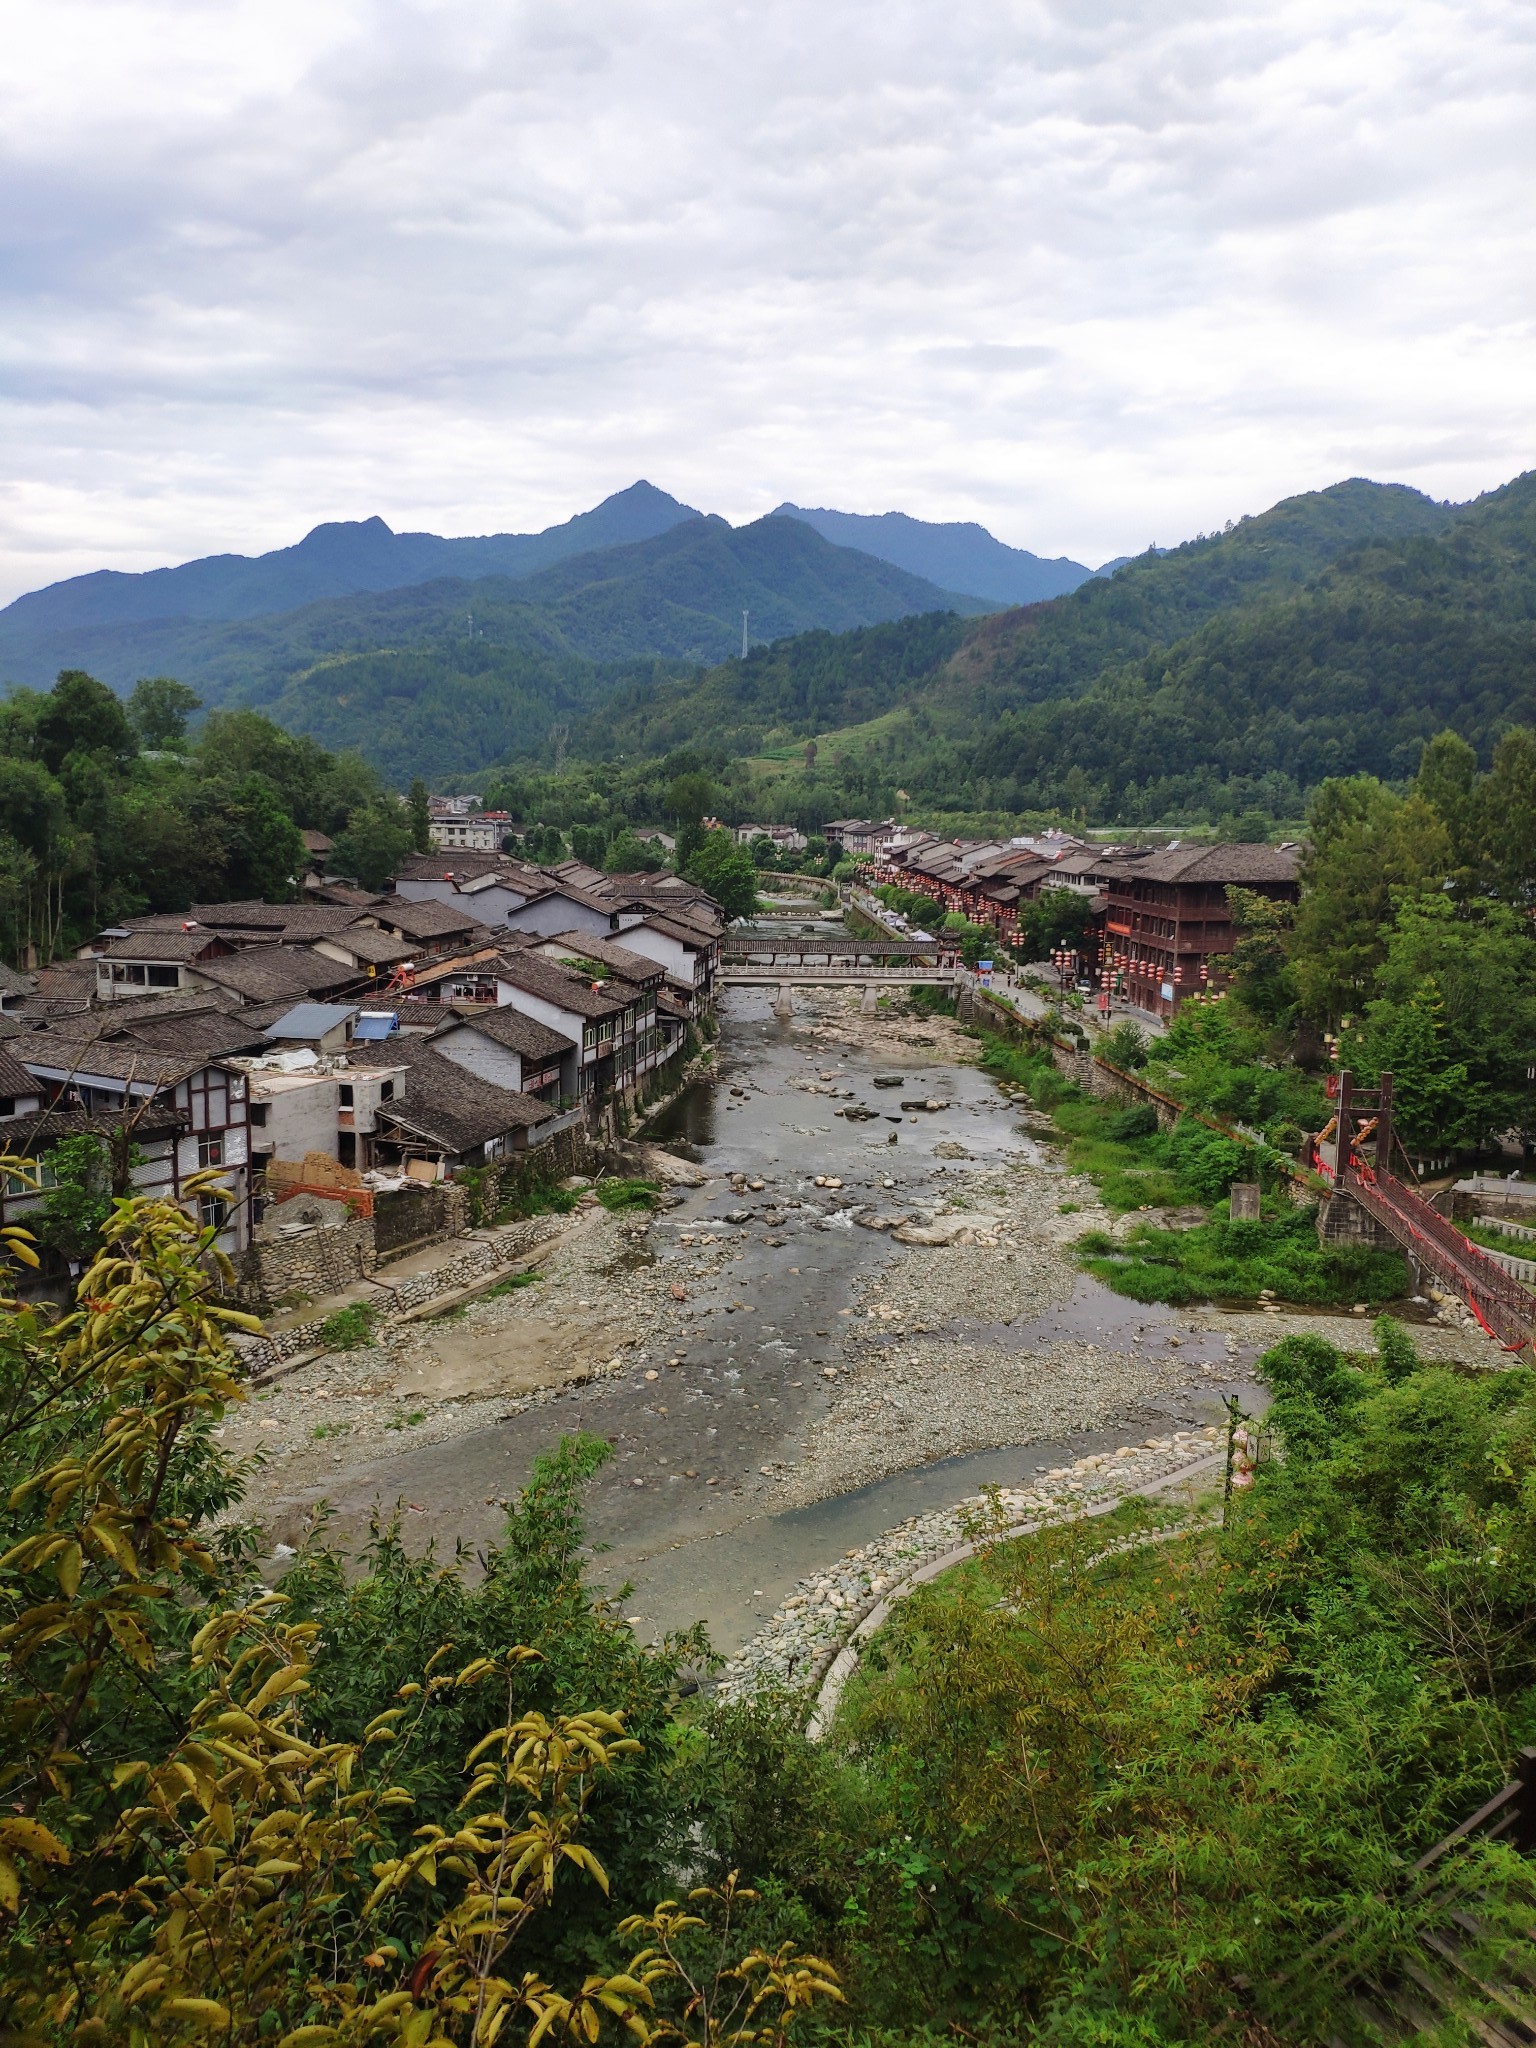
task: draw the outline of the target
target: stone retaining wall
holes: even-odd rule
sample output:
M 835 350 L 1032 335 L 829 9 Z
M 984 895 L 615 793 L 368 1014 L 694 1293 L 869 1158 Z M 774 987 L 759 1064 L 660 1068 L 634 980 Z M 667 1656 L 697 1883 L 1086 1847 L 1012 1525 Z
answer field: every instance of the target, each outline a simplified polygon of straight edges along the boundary
M 366 1304 L 375 1311 L 384 1327 L 403 1313 L 493 1278 L 566 1227 L 566 1218 L 545 1214 L 490 1232 L 472 1234 L 458 1240 L 458 1250 L 441 1264 L 419 1273 L 391 1277 L 386 1267 L 371 1275 L 371 1297 Z M 287 1360 L 322 1349 L 325 1316 L 320 1316 L 256 1338 L 240 1339 L 236 1346 L 251 1377 L 261 1379 Z
M 1213 1426 L 1198 1430 L 1182 1430 L 1113 1452 L 1092 1454 L 1050 1472 L 1033 1488 L 999 1489 L 994 1500 L 982 1495 L 912 1518 L 824 1571 L 801 1580 L 763 1629 L 725 1667 L 718 1684 L 723 1697 L 740 1699 L 765 1688 L 798 1691 L 818 1685 L 863 1623 L 911 1583 L 923 1565 L 957 1548 L 1001 1515 L 1008 1530 L 1070 1520 L 1153 1486 L 1176 1483 L 1182 1474 L 1204 1465 L 1218 1485 L 1221 1473 L 1212 1462 L 1224 1451 L 1224 1431 Z
M 378 1264 L 372 1216 L 351 1218 L 343 1224 L 314 1228 L 294 1235 L 255 1241 L 236 1259 L 237 1297 L 245 1305 L 258 1308 L 293 1297 L 336 1293 L 374 1272 Z

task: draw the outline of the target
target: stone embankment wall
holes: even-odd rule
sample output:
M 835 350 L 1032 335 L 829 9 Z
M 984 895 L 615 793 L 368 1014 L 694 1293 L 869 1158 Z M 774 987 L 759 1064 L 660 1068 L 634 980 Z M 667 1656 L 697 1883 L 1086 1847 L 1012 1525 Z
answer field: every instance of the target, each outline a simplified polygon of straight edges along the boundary
M 365 1305 L 374 1310 L 383 1326 L 412 1310 L 494 1280 L 507 1269 L 527 1259 L 538 1246 L 569 1228 L 569 1218 L 545 1214 L 490 1232 L 473 1232 L 458 1240 L 456 1253 L 426 1271 L 391 1277 L 387 1267 L 369 1276 L 370 1295 Z M 269 1331 L 259 1338 L 239 1338 L 236 1347 L 250 1377 L 260 1381 L 284 1363 L 323 1350 L 323 1315 L 276 1331 Z
M 373 1273 L 379 1263 L 372 1216 L 351 1218 L 342 1225 L 315 1228 L 287 1237 L 252 1243 L 236 1262 L 239 1300 L 257 1308 L 288 1299 L 334 1293 Z

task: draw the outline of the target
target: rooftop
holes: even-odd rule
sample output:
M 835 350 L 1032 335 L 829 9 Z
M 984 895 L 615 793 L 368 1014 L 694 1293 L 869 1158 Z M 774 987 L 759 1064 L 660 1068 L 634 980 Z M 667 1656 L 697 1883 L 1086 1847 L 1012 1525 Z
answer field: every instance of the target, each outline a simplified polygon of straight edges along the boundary
M 575 1049 L 571 1039 L 508 1005 L 467 1005 L 452 1014 L 444 1029 L 465 1028 L 520 1054 L 525 1059 L 542 1061 L 556 1058 Z
M 268 1039 L 316 1040 L 343 1026 L 357 1014 L 357 1006 L 311 1002 L 297 1004 L 275 1023 L 267 1028 L 264 1034 Z

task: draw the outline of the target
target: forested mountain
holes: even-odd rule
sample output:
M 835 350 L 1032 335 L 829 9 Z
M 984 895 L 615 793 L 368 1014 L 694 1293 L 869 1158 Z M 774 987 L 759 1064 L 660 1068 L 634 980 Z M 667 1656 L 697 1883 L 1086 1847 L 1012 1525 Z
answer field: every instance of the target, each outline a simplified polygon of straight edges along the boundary
M 72 636 L 73 663 L 121 689 L 142 675 L 167 674 L 194 688 L 207 705 L 257 705 L 288 728 L 338 748 L 355 747 L 393 777 L 463 775 L 513 753 L 537 753 L 554 725 L 582 715 L 622 684 L 651 683 L 659 662 L 675 668 L 717 662 L 740 642 L 742 610 L 765 640 L 826 626 L 843 629 L 914 613 L 978 607 L 864 554 L 834 547 L 797 522 L 767 518 L 740 529 L 699 516 L 644 542 L 588 552 L 524 578 L 454 579 L 324 600 L 285 614 L 236 621 L 186 620 L 93 626 Z
M 446 538 L 424 533 L 396 534 L 380 518 L 318 525 L 298 544 L 258 556 L 218 555 L 140 574 L 103 571 L 72 578 L 22 596 L 0 612 L 0 675 L 34 684 L 50 680 L 53 671 L 80 658 L 82 630 L 153 622 L 233 620 L 292 611 L 311 602 L 366 591 L 387 591 L 446 577 L 529 576 L 573 554 L 642 541 L 701 515 L 643 480 L 588 511 L 539 533 Z M 114 665 L 99 654 L 113 643 L 97 636 L 99 666 L 105 671 Z
M 1003 543 L 976 522 L 927 522 L 899 512 L 865 516 L 821 508 L 802 508 L 786 502 L 775 509 L 775 515 L 799 519 L 837 545 L 857 548 L 948 588 L 1009 605 L 1029 604 L 1069 592 L 1085 582 L 1092 571 L 1065 557 L 1047 559 Z
M 996 614 L 975 622 L 915 620 L 848 636 L 804 635 L 702 676 L 617 692 L 601 719 L 575 729 L 573 745 L 630 754 L 687 743 L 739 756 L 831 733 L 817 765 L 776 775 L 773 800 L 810 823 L 854 795 L 876 804 L 900 785 L 925 809 L 1026 811 L 1056 808 L 1135 823 L 1253 809 L 1272 817 L 1300 817 L 1304 792 L 1328 774 L 1365 770 L 1400 780 L 1414 773 L 1423 739 L 1449 725 L 1487 757 L 1503 726 L 1536 720 L 1536 472 L 1461 508 L 1359 480 L 1286 501 L 1260 517 L 1161 555 L 1148 555 L 1051 603 Z

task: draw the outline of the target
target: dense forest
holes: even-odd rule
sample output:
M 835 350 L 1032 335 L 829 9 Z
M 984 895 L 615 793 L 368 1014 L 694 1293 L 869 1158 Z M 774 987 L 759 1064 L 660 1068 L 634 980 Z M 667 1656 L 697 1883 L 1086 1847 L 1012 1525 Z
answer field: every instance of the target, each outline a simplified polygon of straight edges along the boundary
M 188 742 L 187 724 L 199 701 L 184 684 L 161 677 L 140 682 L 126 704 L 92 676 L 65 671 L 51 692 L 18 691 L 0 704 L 0 953 L 17 962 L 34 953 L 42 962 L 131 912 L 185 909 L 191 902 L 259 898 L 279 902 L 295 900 L 307 861 L 300 830 L 317 829 L 336 840 L 341 867 L 377 885 L 421 835 L 421 825 L 359 755 L 338 756 L 248 710 L 215 711 Z

